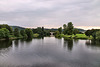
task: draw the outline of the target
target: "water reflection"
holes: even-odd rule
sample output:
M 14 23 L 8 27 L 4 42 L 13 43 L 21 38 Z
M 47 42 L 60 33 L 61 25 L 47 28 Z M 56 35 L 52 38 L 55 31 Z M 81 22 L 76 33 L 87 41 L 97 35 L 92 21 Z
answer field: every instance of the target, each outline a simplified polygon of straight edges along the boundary
M 14 43 L 17 47 L 18 46 L 19 40 L 15 40 Z
M 5 41 L 0 41 L 0 50 L 10 47 L 12 45 L 12 41 L 10 40 L 5 40 L 7 41 L 3 40 Z
M 10 47 L 9 50 L 4 50 L 6 51 L 0 50 L 0 67 L 98 67 L 100 66 L 100 49 L 98 49 L 99 51 L 97 52 L 98 51 L 92 52 L 96 49 L 92 50 L 93 49 L 89 50 L 90 49 L 86 47 L 89 46 L 93 46 L 94 44 L 97 48 L 99 46 L 100 42 L 93 41 L 89 40 L 64 40 L 63 38 L 61 39 L 57 39 L 53 37 L 45 37 L 43 40 L 42 38 L 36 39 L 22 40 L 6 41 L 0 41 L 0 48 L 4 49 Z M 62 48 L 62 44 L 63 46 L 65 48 Z
M 79 40 L 80 39 L 74 39 L 74 43 L 77 44 L 78 44 Z
M 25 40 L 28 44 L 29 43 L 33 40 L 31 39 L 29 39 L 29 38 Z
M 94 40 L 87 40 L 86 43 L 87 46 L 98 47 L 100 47 L 100 41 Z
M 72 51 L 73 47 L 73 40 L 71 39 L 68 40 L 64 39 L 64 48 L 66 48 L 67 46 L 68 50 Z

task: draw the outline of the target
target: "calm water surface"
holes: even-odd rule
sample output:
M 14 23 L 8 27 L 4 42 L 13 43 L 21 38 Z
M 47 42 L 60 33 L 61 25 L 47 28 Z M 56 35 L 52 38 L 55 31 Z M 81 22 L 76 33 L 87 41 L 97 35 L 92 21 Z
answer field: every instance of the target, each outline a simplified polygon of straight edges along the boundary
M 26 41 L 22 40 L 5 41 L 0 41 L 0 67 L 100 67 L 100 43 L 96 42 L 97 41 L 81 40 L 64 40 L 63 38 L 61 39 L 57 39 L 53 37 L 46 37 L 42 39 L 34 39 Z

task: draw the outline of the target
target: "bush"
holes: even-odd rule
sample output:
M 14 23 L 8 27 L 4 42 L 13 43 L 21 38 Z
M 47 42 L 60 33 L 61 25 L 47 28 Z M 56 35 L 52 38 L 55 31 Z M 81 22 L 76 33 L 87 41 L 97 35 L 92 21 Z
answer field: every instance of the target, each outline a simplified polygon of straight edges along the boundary
M 33 37 L 33 33 L 32 30 L 27 28 L 26 30 L 25 28 L 25 32 L 28 38 L 32 38 Z
M 4 28 L 0 29 L 0 38 L 9 38 L 9 34 L 10 34 L 8 29 Z
M 97 33 L 96 31 L 96 36 L 97 40 L 100 40 L 100 31 L 98 31 Z

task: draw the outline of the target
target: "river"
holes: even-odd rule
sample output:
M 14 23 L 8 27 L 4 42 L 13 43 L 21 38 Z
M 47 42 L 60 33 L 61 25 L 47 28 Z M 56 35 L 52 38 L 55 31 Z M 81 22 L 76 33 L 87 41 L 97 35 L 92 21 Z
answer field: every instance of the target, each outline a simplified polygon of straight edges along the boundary
M 63 38 L 59 39 L 58 39 L 54 37 L 45 37 L 40 39 L 24 40 L 14 40 L 10 41 L 12 40 L 6 41 L 0 41 L 0 67 L 100 67 L 100 43 L 96 42 L 97 41 L 85 40 L 74 40 L 76 39 L 70 40 L 64 40 Z

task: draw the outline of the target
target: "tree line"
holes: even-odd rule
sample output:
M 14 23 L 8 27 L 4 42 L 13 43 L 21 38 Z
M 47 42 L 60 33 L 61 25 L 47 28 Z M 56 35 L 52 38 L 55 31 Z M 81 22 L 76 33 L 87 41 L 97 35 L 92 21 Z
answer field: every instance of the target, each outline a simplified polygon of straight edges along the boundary
M 0 39 L 4 38 L 7 39 L 15 37 L 18 38 L 33 38 L 34 34 L 38 34 L 39 36 L 38 37 L 50 36 L 50 34 L 51 30 L 45 30 L 44 27 L 38 27 L 34 29 L 33 27 L 33 29 L 27 28 L 24 29 L 26 30 L 19 30 L 18 28 L 12 29 L 13 28 L 6 24 L 2 24 L 4 25 L 0 25 Z
M 67 26 L 65 23 L 63 26 L 63 30 L 62 27 L 58 28 L 58 31 L 55 32 L 55 36 L 57 37 L 61 37 L 60 34 L 62 34 L 67 35 L 65 34 L 69 35 L 73 35 L 74 34 L 75 35 L 79 33 L 79 30 L 74 28 L 73 24 L 71 23 L 73 22 L 68 22 Z
M 95 39 L 100 40 L 100 29 L 90 29 L 92 30 L 87 30 L 85 33 L 85 35 L 90 36 L 88 37 L 92 36 L 93 38 L 93 39 L 97 40 Z
M 61 34 L 68 35 L 75 35 L 80 33 L 78 29 L 74 28 L 73 24 L 71 23 L 73 22 L 68 22 L 67 26 L 65 23 L 63 26 L 63 28 L 61 27 L 56 30 L 57 29 L 44 29 L 44 27 L 39 27 L 31 29 L 30 28 L 26 28 L 23 30 L 19 30 L 18 28 L 12 29 L 12 27 L 6 24 L 0 25 L 0 39 L 4 38 L 7 39 L 15 37 L 18 38 L 33 38 L 34 36 L 34 34 L 38 34 L 38 37 L 50 36 L 50 32 L 54 32 L 55 37 L 61 37 L 60 33 Z M 95 39 L 100 40 L 100 29 L 90 29 L 92 30 L 87 30 L 85 33 L 86 36 L 91 37 L 92 35 L 93 39 Z

